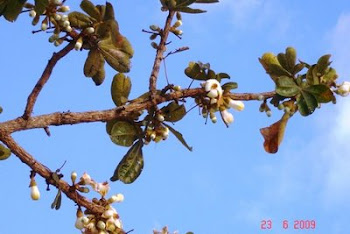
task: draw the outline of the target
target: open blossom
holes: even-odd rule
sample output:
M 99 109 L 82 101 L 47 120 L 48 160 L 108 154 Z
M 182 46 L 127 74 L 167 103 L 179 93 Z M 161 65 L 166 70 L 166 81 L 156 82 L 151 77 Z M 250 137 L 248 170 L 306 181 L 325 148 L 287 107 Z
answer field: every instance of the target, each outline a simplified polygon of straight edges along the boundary
M 342 96 L 344 97 L 349 95 L 350 91 L 350 82 L 346 81 L 345 81 L 340 85 L 338 87 L 338 93 Z
M 229 104 L 230 107 L 238 111 L 242 111 L 244 108 L 244 103 L 242 101 L 238 101 L 230 99 Z
M 221 113 L 223 120 L 227 125 L 233 122 L 234 120 L 234 118 L 232 114 L 226 110 L 222 110 L 224 111 L 221 111 Z
M 215 98 L 221 96 L 223 92 L 223 91 L 219 82 L 215 79 L 208 79 L 204 84 L 205 91 L 208 92 L 207 96 L 211 98 Z
M 102 183 L 97 183 L 94 188 L 96 192 L 100 193 L 102 197 L 106 196 L 106 195 L 108 192 L 110 188 L 110 187 L 108 183 L 109 182 L 104 182 Z

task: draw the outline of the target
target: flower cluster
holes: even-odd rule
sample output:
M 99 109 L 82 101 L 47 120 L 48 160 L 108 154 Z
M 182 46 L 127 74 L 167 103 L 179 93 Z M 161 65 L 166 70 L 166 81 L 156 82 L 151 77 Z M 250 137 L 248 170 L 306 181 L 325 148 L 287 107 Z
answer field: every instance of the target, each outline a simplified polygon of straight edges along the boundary
M 338 87 L 337 92 L 340 95 L 344 97 L 348 96 L 350 92 L 350 82 L 348 81 L 344 81 L 342 84 L 337 86 Z
M 166 127 L 161 124 L 164 120 L 164 116 L 163 115 L 159 113 L 160 114 L 156 114 L 156 116 L 155 120 L 150 123 L 149 124 L 147 127 L 145 136 L 145 140 L 144 143 L 147 144 L 151 141 L 153 141 L 157 143 L 161 141 L 161 140 L 165 140 L 168 138 L 169 134 L 169 128 Z
M 92 201 L 96 204 L 105 207 L 105 212 L 101 215 L 97 215 L 93 214 L 86 210 L 85 215 L 79 207 L 76 214 L 77 218 L 75 223 L 75 227 L 80 230 L 85 234 L 105 234 L 109 233 L 114 234 L 123 234 L 125 233 L 122 228 L 122 224 L 118 214 L 116 210 L 112 205 L 112 203 L 121 202 L 124 200 L 123 194 L 117 194 L 112 196 L 107 200 L 104 198 L 107 194 L 110 188 L 107 182 L 99 183 L 95 182 L 87 173 L 84 173 L 79 182 L 78 185 L 87 185 L 91 186 L 93 190 L 99 193 L 103 197 L 100 199 L 94 198 Z M 72 173 L 72 178 L 73 184 L 77 174 Z
M 234 117 L 228 110 L 230 107 L 241 112 L 244 108 L 244 104 L 243 102 L 231 99 L 229 96 L 225 95 L 226 93 L 222 88 L 219 82 L 215 79 L 210 79 L 203 83 L 202 82 L 202 86 L 205 90 L 207 92 L 206 97 L 202 98 L 196 98 L 196 102 L 202 110 L 202 114 L 205 119 L 209 116 L 212 122 L 215 123 L 217 122 L 216 112 L 220 111 L 222 119 L 227 126 L 234 121 Z

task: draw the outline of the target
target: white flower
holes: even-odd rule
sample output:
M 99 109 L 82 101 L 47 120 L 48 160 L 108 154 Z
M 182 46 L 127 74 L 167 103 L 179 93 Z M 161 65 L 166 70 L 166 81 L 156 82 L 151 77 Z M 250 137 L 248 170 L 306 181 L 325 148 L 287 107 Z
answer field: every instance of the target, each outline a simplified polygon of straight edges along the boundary
M 343 96 L 344 97 L 348 96 L 350 92 L 350 82 L 346 81 L 345 81 L 340 85 L 338 87 L 338 91 L 339 95 Z
M 85 172 L 84 173 L 80 179 L 82 181 L 84 185 L 91 184 L 92 179 L 91 179 L 90 175 Z
M 219 82 L 215 79 L 210 79 L 206 81 L 204 85 L 205 91 L 208 92 L 207 96 L 211 98 L 215 98 L 222 95 L 222 91 L 223 92 Z
M 245 107 L 243 102 L 242 101 L 238 101 L 230 99 L 229 104 L 230 107 L 238 111 L 242 111 L 244 108 Z
M 35 181 L 33 179 L 34 183 L 30 186 L 31 193 L 30 191 L 31 197 L 34 200 L 39 200 L 40 198 L 40 192 L 37 185 Z
M 221 115 L 224 122 L 228 125 L 234 121 L 234 118 L 232 114 L 226 110 L 222 110 L 224 111 L 221 111 Z
M 101 183 L 97 183 L 95 186 L 95 191 L 101 194 L 102 197 L 104 197 L 108 192 L 110 188 L 109 184 L 107 183 L 109 182 L 105 182 Z

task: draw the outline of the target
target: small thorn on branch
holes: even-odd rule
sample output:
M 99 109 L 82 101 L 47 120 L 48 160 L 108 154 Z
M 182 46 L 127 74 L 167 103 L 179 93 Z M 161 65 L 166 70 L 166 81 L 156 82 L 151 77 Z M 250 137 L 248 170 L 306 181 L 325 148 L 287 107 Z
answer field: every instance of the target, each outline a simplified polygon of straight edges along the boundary
M 44 127 L 44 130 L 47 136 L 50 137 L 51 135 L 49 127 Z

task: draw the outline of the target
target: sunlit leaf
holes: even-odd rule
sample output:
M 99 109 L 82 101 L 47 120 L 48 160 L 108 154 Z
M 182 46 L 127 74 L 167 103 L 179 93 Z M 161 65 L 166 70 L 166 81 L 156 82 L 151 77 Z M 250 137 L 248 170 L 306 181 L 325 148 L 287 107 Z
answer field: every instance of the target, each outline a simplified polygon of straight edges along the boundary
M 280 95 L 286 97 L 292 97 L 296 95 L 300 92 L 300 89 L 295 82 L 293 78 L 285 76 L 282 76 L 278 78 L 276 84 L 276 92 Z
M 111 181 L 115 181 L 119 180 L 126 184 L 129 184 L 134 182 L 138 177 L 141 173 L 144 165 L 143 155 L 142 151 L 143 143 L 141 139 L 140 141 L 136 142 L 128 151 L 116 168 L 113 175 L 110 179 Z
M 103 20 L 99 10 L 98 9 L 91 1 L 87 0 L 82 0 L 80 6 L 82 10 L 86 12 L 86 13 L 97 21 Z
M 7 148 L 1 144 L 0 145 L 0 160 L 4 160 L 10 157 L 11 153 L 10 149 Z
M 319 84 L 321 85 L 315 85 L 307 87 L 307 88 L 303 90 L 310 93 L 316 98 L 319 103 L 326 103 L 330 102 L 334 99 L 334 95 L 333 93 L 327 85 Z
M 290 116 L 289 114 L 285 113 L 280 120 L 273 124 L 268 127 L 260 129 L 260 131 L 264 138 L 264 148 L 266 152 L 271 153 L 276 153 L 278 150 L 279 146 L 283 139 L 287 123 Z
M 110 132 L 110 137 L 111 139 L 115 144 L 128 147 L 132 145 L 134 141 L 138 138 L 139 133 L 139 129 L 133 124 L 126 121 L 116 121 L 113 126 Z
M 82 29 L 87 27 L 92 26 L 93 22 L 90 17 L 80 12 L 77 12 L 75 11 L 68 14 L 69 21 L 71 26 L 77 28 Z
M 165 123 L 163 123 L 165 126 L 169 128 L 169 129 L 182 144 L 190 151 L 192 151 L 193 148 L 188 145 L 183 137 L 183 135 L 179 132 L 177 131 L 173 128 L 167 124 Z
M 161 107 L 161 112 L 164 116 L 164 120 L 167 121 L 172 122 L 176 122 L 182 119 L 186 114 L 186 109 L 184 105 L 179 105 L 177 102 L 173 101 L 166 106 L 162 108 Z
M 6 2 L 6 6 L 3 10 L 2 14 L 4 15 L 5 19 L 11 22 L 14 22 L 17 18 L 18 16 L 21 12 L 23 8 L 23 6 L 26 1 L 27 0 L 10 0 Z
M 303 116 L 307 116 L 313 113 L 316 108 L 317 108 L 318 104 L 317 100 L 314 95 L 306 91 L 302 90 L 300 96 L 298 96 L 297 101 L 298 109 L 301 115 Z
M 130 78 L 121 73 L 118 73 L 118 74 L 114 76 L 111 87 L 111 93 L 112 99 L 116 106 L 120 106 L 125 104 L 128 100 L 128 97 L 130 93 L 132 85 L 131 82 Z

